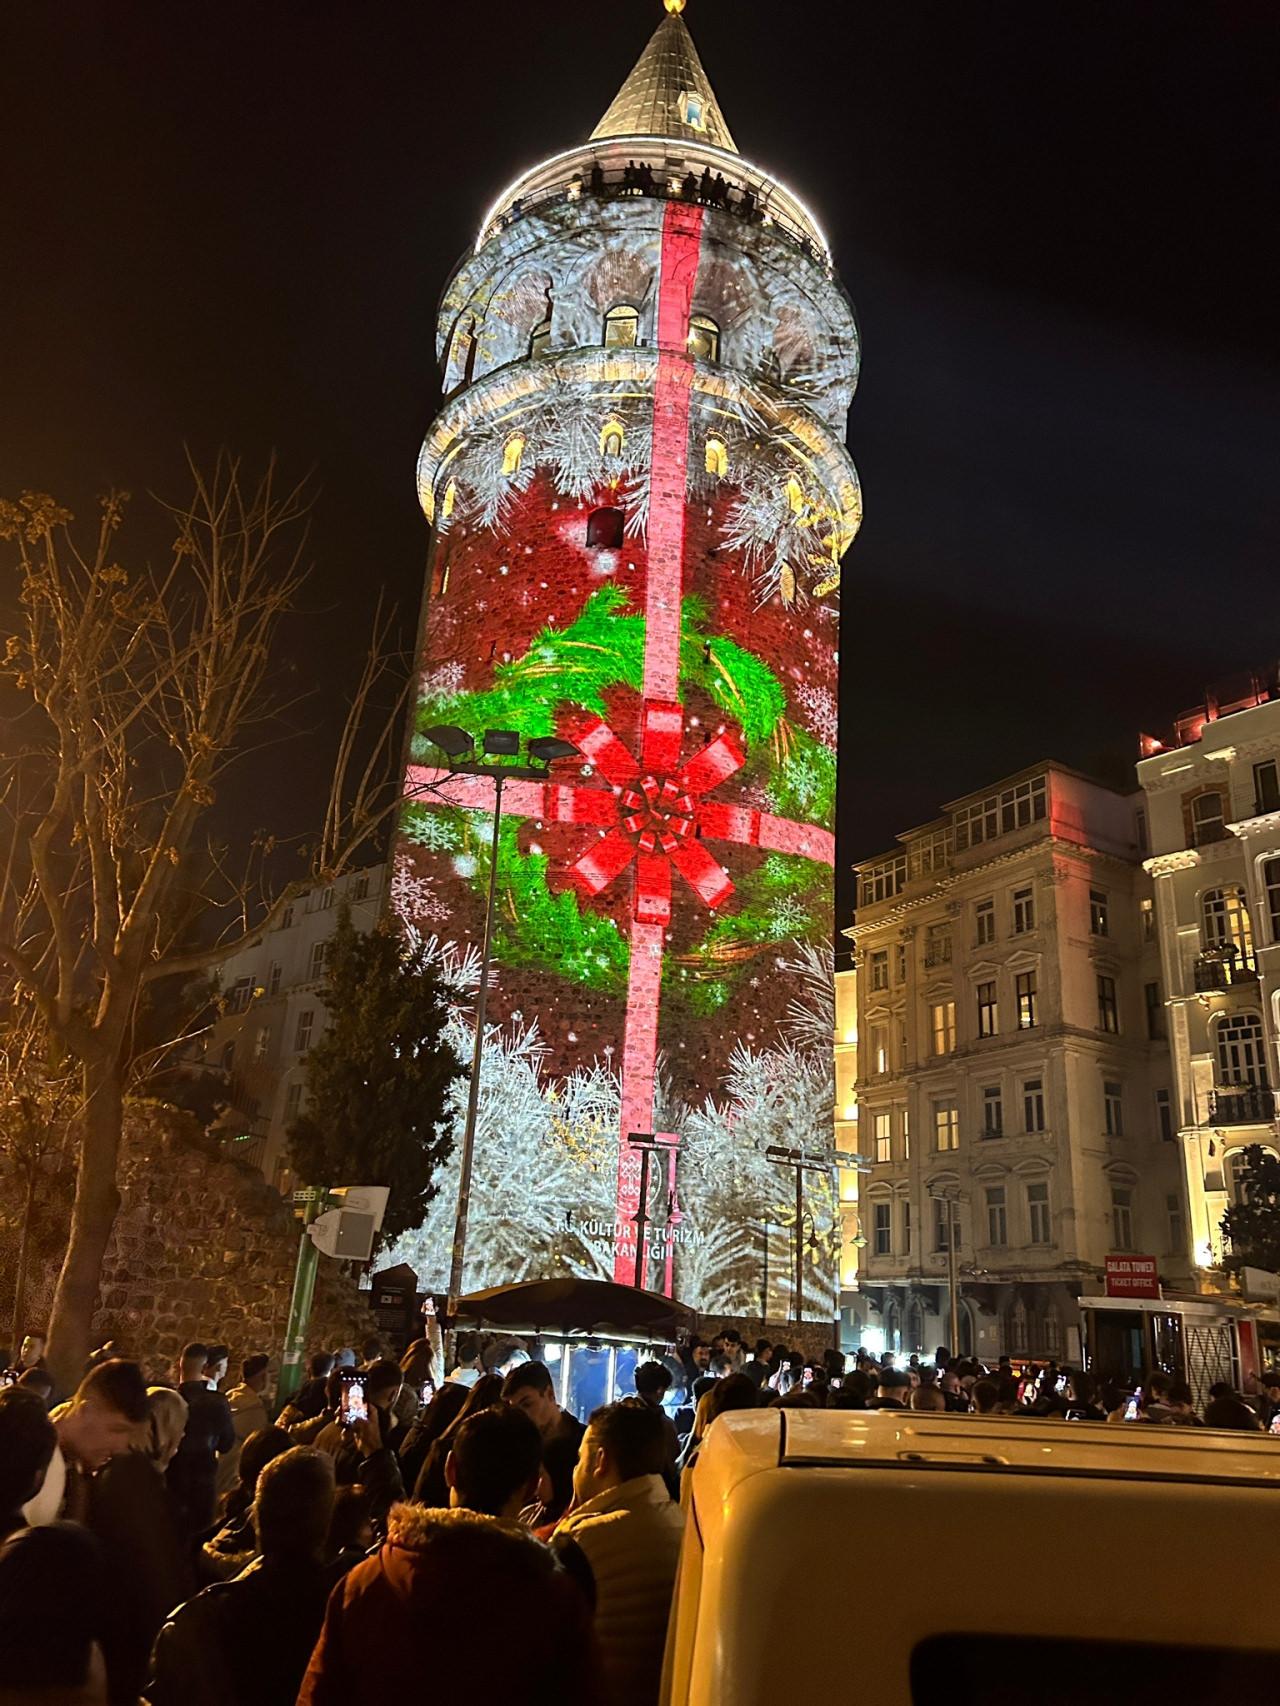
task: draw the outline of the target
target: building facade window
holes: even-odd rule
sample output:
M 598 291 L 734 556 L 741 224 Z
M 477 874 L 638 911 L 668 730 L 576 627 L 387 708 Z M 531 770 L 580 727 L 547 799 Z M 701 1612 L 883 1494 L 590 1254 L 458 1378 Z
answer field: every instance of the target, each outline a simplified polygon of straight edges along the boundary
M 1047 811 L 1047 781 L 1043 775 L 957 809 L 953 818 L 955 849 L 963 850 L 1043 819 Z
M 936 924 L 929 926 L 926 933 L 924 963 L 927 969 L 951 963 L 952 957 L 952 940 L 949 926 Z
M 1189 820 L 1191 846 L 1198 847 L 1222 840 L 1227 835 L 1222 794 L 1215 790 L 1209 790 L 1195 796 L 1190 803 Z
M 995 941 L 996 933 L 995 902 L 993 898 L 986 898 L 976 903 L 974 908 L 975 926 L 975 941 L 978 946 L 989 945 Z
M 639 321 L 639 312 L 634 306 L 627 304 L 617 304 L 610 308 L 604 315 L 603 340 L 606 346 L 623 347 L 633 347 L 638 343 Z
M 1034 1078 L 1023 1081 L 1023 1098 L 1024 1130 L 1028 1133 L 1041 1133 L 1045 1131 L 1045 1103 L 1042 1078 Z
M 1096 981 L 1098 1012 L 1098 1028 L 1107 1033 L 1116 1035 L 1119 1031 L 1119 1020 L 1116 987 L 1116 981 L 1111 975 L 1097 974 Z
M 291 927 L 294 921 L 295 910 L 293 903 L 289 903 L 284 909 L 281 916 L 279 928 L 283 930 Z
M 888 951 L 873 951 L 869 956 L 869 979 L 871 991 L 886 991 L 889 987 L 889 964 Z
M 1253 767 L 1255 798 L 1255 815 L 1280 811 L 1280 766 L 1275 759 L 1257 763 Z
M 1113 1247 L 1118 1251 L 1129 1251 L 1134 1248 L 1133 1233 L 1133 1189 L 1127 1186 L 1113 1185 L 1111 1189 Z
M 1257 1013 L 1238 1013 L 1225 1016 L 1215 1026 L 1215 1041 L 1219 1082 L 1225 1085 L 1256 1088 L 1265 1088 L 1269 1083 L 1262 1020 Z
M 284 1115 L 286 1122 L 292 1122 L 297 1119 L 300 1111 L 304 1085 L 299 1081 L 292 1081 L 288 1086 L 286 1091 Z
M 995 1248 L 1001 1248 L 1007 1246 L 1007 1211 L 1005 1186 L 986 1188 L 985 1195 L 987 1216 L 988 1246 Z
M 314 981 L 321 977 L 325 968 L 329 946 L 327 940 L 312 944 L 309 959 L 308 979 Z
M 885 1075 L 889 1069 L 888 1046 L 888 1026 L 883 1024 L 875 1024 L 870 1027 L 869 1038 L 869 1048 L 872 1072 L 876 1075 Z
M 998 1029 L 997 987 L 995 981 L 985 981 L 976 986 L 976 994 L 978 1029 L 977 1034 L 981 1039 L 996 1036 Z
M 936 1102 L 933 1106 L 935 1141 L 935 1149 L 940 1152 L 949 1152 L 959 1150 L 958 1107 L 954 1102 Z
M 688 344 L 689 354 L 695 358 L 715 362 L 720 361 L 721 339 L 720 326 L 707 315 L 697 314 L 691 317 Z
M 271 1032 L 269 1026 L 259 1026 L 256 1031 L 254 1049 L 254 1062 L 262 1062 L 266 1058 L 269 1048 Z
M 997 1138 L 1003 1136 L 1003 1114 L 1002 1091 L 1000 1086 L 987 1086 L 982 1089 L 983 1138 Z
M 269 996 L 275 996 L 279 992 L 282 974 L 282 968 L 279 962 L 272 962 L 269 968 L 267 986 L 267 992 Z
M 298 1017 L 295 1036 L 295 1051 L 299 1053 L 305 1053 L 310 1048 L 314 1018 L 314 1010 L 308 1009 L 300 1013 Z
M 954 1205 L 945 1199 L 935 1197 L 934 1248 L 936 1252 L 945 1252 L 949 1248 L 953 1229 L 957 1232 L 956 1243 L 958 1249 L 960 1241 L 958 1234 L 958 1212 Z
M 1106 938 L 1109 934 L 1109 902 L 1107 892 L 1100 889 L 1091 888 L 1089 893 L 1090 915 L 1090 931 L 1092 935 Z
M 1016 975 L 1015 988 L 1017 1023 L 1019 1029 L 1033 1029 L 1037 1023 L 1037 985 L 1035 972 L 1027 971 Z
M 1029 1242 L 1034 1245 L 1049 1245 L 1052 1241 L 1048 1181 L 1038 1181 L 1026 1185 L 1026 1195 L 1028 1216 Z
M 705 472 L 718 479 L 723 479 L 728 475 L 729 467 L 728 452 L 725 443 L 719 438 L 713 436 L 706 439 L 704 461 Z
M 903 1254 L 910 1257 L 912 1249 L 912 1226 L 911 1203 L 909 1198 L 903 1198 L 902 1206 Z
M 902 1157 L 904 1161 L 909 1160 L 911 1151 L 910 1110 L 904 1106 L 901 1113 Z
M 886 1163 L 892 1160 L 891 1140 L 892 1134 L 891 1113 L 887 1110 L 873 1114 L 874 1154 L 876 1163 Z
M 1139 903 L 1141 940 L 1145 943 L 1152 941 L 1155 935 L 1155 912 L 1154 901 L 1152 897 L 1142 897 Z
M 874 1253 L 878 1256 L 888 1256 L 892 1251 L 891 1204 L 887 1202 L 876 1202 L 873 1207 Z
M 899 943 L 894 946 L 894 974 L 895 982 L 900 985 L 904 984 L 907 979 L 907 949 L 905 944 Z
M 1206 891 L 1202 899 L 1203 940 L 1206 950 L 1220 949 L 1227 951 L 1234 963 L 1251 968 L 1253 961 L 1252 928 L 1245 895 L 1241 888 L 1235 886 L 1227 888 L 1216 888 Z
M 1166 1035 L 1164 1007 L 1158 980 L 1144 984 L 1144 997 L 1148 1040 L 1164 1040 Z
M 619 507 L 603 507 L 591 511 L 588 517 L 586 541 L 588 549 L 615 550 L 621 549 L 624 542 L 625 512 Z
M 367 874 L 359 877 L 353 886 L 352 897 L 353 904 L 363 902 L 368 898 L 370 890 L 370 880 Z
M 860 903 L 863 907 L 882 903 L 899 895 L 905 886 L 907 877 L 907 857 L 905 853 L 878 862 L 861 873 L 860 884 Z
M 949 999 L 931 1005 L 931 1021 L 932 1051 L 935 1057 L 952 1053 L 956 1045 L 956 1008 L 954 1000 Z
M 1272 942 L 1280 943 L 1280 857 L 1266 859 L 1262 864 L 1261 870 L 1271 938 Z
M 1035 909 L 1034 892 L 1032 888 L 1028 887 L 1013 891 L 1012 902 L 1012 933 L 1017 934 L 1025 934 L 1035 929 Z
M 1103 1086 L 1104 1112 L 1104 1128 L 1107 1136 L 1120 1137 L 1124 1135 L 1123 1109 L 1123 1093 L 1121 1084 L 1116 1081 L 1104 1081 Z
M 1155 1098 L 1157 1121 L 1157 1130 L 1161 1141 L 1174 1142 L 1175 1134 L 1170 1091 L 1166 1088 L 1156 1089 Z

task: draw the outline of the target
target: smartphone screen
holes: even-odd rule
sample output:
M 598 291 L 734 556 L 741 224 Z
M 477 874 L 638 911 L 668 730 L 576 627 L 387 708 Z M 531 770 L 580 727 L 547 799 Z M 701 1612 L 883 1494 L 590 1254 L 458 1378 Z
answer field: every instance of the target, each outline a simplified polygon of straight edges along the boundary
M 358 1377 L 343 1381 L 340 1402 L 340 1420 L 344 1426 L 357 1421 L 368 1420 L 368 1408 L 363 1381 Z
M 1130 1397 L 1125 1407 L 1124 1412 L 1124 1419 L 1127 1421 L 1136 1421 L 1138 1413 L 1138 1399 L 1136 1394 Z

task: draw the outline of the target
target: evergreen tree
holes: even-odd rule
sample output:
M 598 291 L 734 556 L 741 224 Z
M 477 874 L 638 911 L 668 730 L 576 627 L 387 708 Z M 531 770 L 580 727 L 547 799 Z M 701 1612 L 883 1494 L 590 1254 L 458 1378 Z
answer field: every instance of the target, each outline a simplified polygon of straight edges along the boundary
M 1236 1174 L 1241 1186 L 1241 1199 L 1226 1210 L 1221 1225 L 1232 1252 L 1224 1265 L 1233 1269 L 1248 1265 L 1270 1272 L 1280 1272 L 1280 1162 L 1272 1152 L 1254 1143 L 1243 1150 L 1244 1167 Z
M 391 1190 L 381 1238 L 386 1242 L 421 1226 L 437 1187 L 434 1174 L 452 1151 L 453 1140 L 445 1122 L 450 1085 L 463 1073 L 444 1035 L 449 1015 L 447 989 L 419 946 L 409 946 L 393 921 L 383 921 L 369 934 L 356 932 L 344 904 L 330 946 L 321 996 L 329 1015 L 328 1027 L 307 1056 L 307 1110 L 288 1130 L 292 1163 L 304 1180 L 324 1186 L 345 1184 L 384 1185 Z

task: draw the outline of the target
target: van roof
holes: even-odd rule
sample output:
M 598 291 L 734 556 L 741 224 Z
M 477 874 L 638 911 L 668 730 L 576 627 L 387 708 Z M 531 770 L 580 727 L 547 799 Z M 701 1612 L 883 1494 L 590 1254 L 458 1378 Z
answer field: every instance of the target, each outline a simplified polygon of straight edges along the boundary
M 722 1497 L 747 1478 L 773 1468 L 847 1467 L 851 1469 L 941 1470 L 1134 1480 L 1170 1480 L 1280 1487 L 1280 1442 L 1267 1436 L 1180 1426 L 1072 1422 L 1012 1416 L 978 1417 L 934 1412 L 779 1410 L 727 1413 L 711 1432 L 697 1463 L 703 1496 Z

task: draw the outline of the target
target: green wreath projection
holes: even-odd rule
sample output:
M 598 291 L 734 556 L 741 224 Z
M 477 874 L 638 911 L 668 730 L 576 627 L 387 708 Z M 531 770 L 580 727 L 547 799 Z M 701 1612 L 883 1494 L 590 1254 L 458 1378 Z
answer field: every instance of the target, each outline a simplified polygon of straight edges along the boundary
M 572 625 L 542 629 L 521 658 L 495 666 L 492 688 L 422 699 L 418 704 L 412 757 L 420 763 L 433 756 L 420 731 L 434 723 L 449 722 L 477 735 L 486 728 L 517 729 L 525 739 L 554 734 L 558 709 L 570 705 L 606 717 L 606 693 L 619 688 L 642 691 L 645 616 L 627 610 L 627 593 L 610 585 L 592 593 Z M 682 602 L 681 683 L 700 690 L 741 727 L 748 754 L 741 780 L 763 782 L 771 810 L 782 816 L 829 824 L 835 807 L 835 754 L 786 718 L 786 694 L 778 678 L 758 658 L 726 636 L 708 633 L 703 601 L 691 596 Z M 520 821 L 512 817 L 500 825 L 498 867 L 500 902 L 495 920 L 495 956 L 504 963 L 543 969 L 603 993 L 625 994 L 630 945 L 611 917 L 582 908 L 573 891 L 550 891 L 547 855 L 518 848 Z M 830 877 L 807 858 L 770 853 L 737 883 L 731 910 L 711 918 L 699 942 L 664 964 L 664 988 L 702 1014 L 724 1006 L 760 951 L 771 943 L 811 933 L 813 908 L 827 905 Z M 454 870 L 480 894 L 488 883 L 489 830 L 466 808 L 411 803 L 403 811 L 404 835 L 437 853 L 453 855 Z

